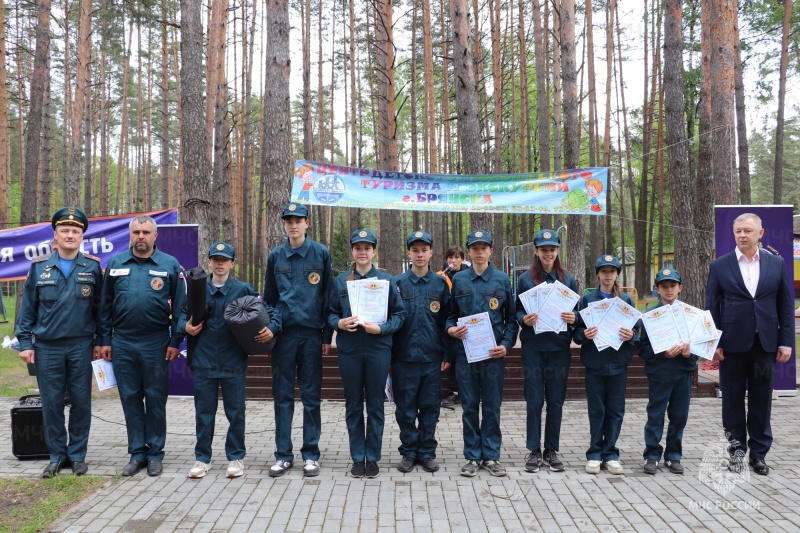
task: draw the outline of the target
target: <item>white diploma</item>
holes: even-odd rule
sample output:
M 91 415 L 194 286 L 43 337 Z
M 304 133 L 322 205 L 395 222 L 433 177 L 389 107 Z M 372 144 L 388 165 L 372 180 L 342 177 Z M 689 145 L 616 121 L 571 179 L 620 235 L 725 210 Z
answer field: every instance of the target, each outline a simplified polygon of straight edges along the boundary
M 93 371 L 100 391 L 101 391 L 118 386 L 114 372 L 112 363 L 100 358 L 99 360 L 93 360 L 92 363 Z
M 520 300 L 527 315 L 538 311 L 538 285 L 524 292 L 519 294 Z
M 675 301 L 669 307 L 672 312 L 675 323 L 681 339 L 681 343 L 690 342 L 690 335 L 686 316 L 686 312 L 684 308 L 689 305 L 675 299 Z
M 715 326 L 713 318 L 710 311 L 704 311 L 700 318 L 696 323 L 691 333 L 691 344 L 695 344 L 714 340 L 717 336 L 717 330 Z
M 357 312 L 358 300 L 358 290 L 360 285 L 358 280 L 350 280 L 346 281 L 348 296 L 351 312 L 351 316 L 358 316 Z
M 666 305 L 652 310 L 646 313 L 642 314 L 641 319 L 646 330 L 654 353 L 661 353 L 673 347 L 682 343 L 679 327 L 677 327 L 675 317 L 673 313 L 672 305 Z
M 585 327 L 589 328 L 594 326 L 592 315 L 591 308 L 587 307 L 579 311 L 579 314 L 583 320 Z
M 467 359 L 469 363 L 485 360 L 490 358 L 489 349 L 497 347 L 491 322 L 488 312 L 478 314 L 459 318 L 457 322 L 457 326 L 465 326 L 468 328 L 466 336 L 463 340 L 464 347 Z
M 690 345 L 690 353 L 702 358 L 709 360 L 712 360 L 720 339 L 722 331 L 716 329 L 716 338 L 705 342 L 695 343 Z
M 697 323 L 703 317 L 703 310 L 697 308 L 686 304 L 682 304 L 686 326 L 686 333 L 687 337 L 685 342 L 691 342 L 691 334 Z
M 597 337 L 606 344 L 618 350 L 623 342 L 619 334 L 620 328 L 632 329 L 641 316 L 640 312 L 620 299 L 616 298 L 608 300 L 611 304 L 598 324 L 598 333 Z
M 387 321 L 388 313 L 388 303 L 390 284 L 389 280 L 368 279 L 358 280 L 358 287 L 356 295 L 356 310 L 353 315 L 358 317 L 360 323 L 370 322 L 379 325 L 383 324 Z
M 592 326 L 597 326 L 605 313 L 612 304 L 610 298 L 588 303 L 588 308 L 591 314 Z M 597 350 L 602 350 L 609 347 L 610 345 L 597 337 L 595 337 L 594 340 Z
M 572 311 L 579 300 L 580 296 L 563 284 L 558 281 L 552 284 L 548 295 L 542 304 L 539 309 L 539 316 L 536 326 L 536 332 L 539 333 L 543 331 L 554 331 L 558 332 L 566 330 L 567 323 L 560 317 L 562 313 Z

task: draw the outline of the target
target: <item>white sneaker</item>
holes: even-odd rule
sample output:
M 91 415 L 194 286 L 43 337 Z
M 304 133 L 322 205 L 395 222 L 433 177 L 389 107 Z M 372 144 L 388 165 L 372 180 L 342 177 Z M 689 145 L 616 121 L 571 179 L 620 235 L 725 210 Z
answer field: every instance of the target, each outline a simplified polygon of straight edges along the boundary
M 269 472 L 269 476 L 273 478 L 283 476 L 287 471 L 293 467 L 293 462 L 280 461 L 276 461 L 276 463 L 270 468 Z
M 605 461 L 605 466 L 607 470 L 610 474 L 616 475 L 620 475 L 624 474 L 624 469 L 621 464 L 618 460 L 611 460 L 609 461 Z
M 228 478 L 233 478 L 238 477 L 243 475 L 243 460 L 234 460 L 229 463 L 226 474 Z
M 203 478 L 211 467 L 211 463 L 205 463 L 200 461 L 196 461 L 194 465 L 190 471 L 189 478 L 196 479 Z
M 588 460 L 585 469 L 587 473 L 592 474 L 599 474 L 600 472 L 602 462 L 598 460 Z
M 309 459 L 304 461 L 303 472 L 304 476 L 309 477 L 314 477 L 318 475 L 320 470 L 320 466 L 318 461 Z

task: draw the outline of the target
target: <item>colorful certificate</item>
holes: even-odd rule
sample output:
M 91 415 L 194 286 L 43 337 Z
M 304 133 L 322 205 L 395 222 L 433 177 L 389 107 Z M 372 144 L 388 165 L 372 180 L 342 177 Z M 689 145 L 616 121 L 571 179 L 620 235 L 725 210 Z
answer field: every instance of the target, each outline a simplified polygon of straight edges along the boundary
M 618 298 L 604 300 L 612 303 L 607 310 L 598 324 L 598 339 L 618 351 L 623 342 L 619 334 L 620 328 L 632 329 L 641 316 L 641 313 L 633 307 Z
M 114 372 L 112 363 L 100 358 L 99 360 L 93 360 L 92 363 L 93 371 L 100 391 L 106 390 L 117 386 L 117 381 Z

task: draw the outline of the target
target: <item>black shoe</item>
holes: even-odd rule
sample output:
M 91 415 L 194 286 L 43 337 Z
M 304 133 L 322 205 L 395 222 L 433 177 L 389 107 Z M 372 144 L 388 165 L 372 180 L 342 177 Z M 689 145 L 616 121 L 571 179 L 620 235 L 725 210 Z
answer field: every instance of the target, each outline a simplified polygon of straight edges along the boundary
M 161 461 L 150 461 L 147 465 L 147 474 L 154 477 L 162 475 L 163 467 Z
M 397 468 L 400 472 L 407 473 L 411 472 L 416 461 L 413 457 L 405 456 L 400 462 L 397 466 Z
M 439 466 L 434 458 L 430 457 L 422 460 L 420 463 L 423 469 L 427 472 L 435 472 L 439 470 Z
M 542 450 L 538 449 L 534 451 L 527 454 L 525 460 L 525 464 L 524 468 L 526 472 L 533 473 L 538 472 L 542 463 L 542 456 L 541 451 Z
M 372 479 L 378 477 L 380 470 L 378 465 L 376 462 L 368 461 L 365 468 L 365 477 Z
M 452 397 L 453 399 L 453 404 L 460 404 L 461 402 L 461 401 L 459 393 L 453 393 Z
M 363 478 L 365 475 L 365 464 L 362 460 L 362 462 L 355 462 L 351 468 L 350 475 L 355 478 Z
M 765 476 L 769 474 L 769 467 L 763 459 L 757 459 L 751 458 L 749 462 L 750 465 L 753 469 L 756 474 L 763 475 Z
M 454 403 L 450 396 L 446 398 L 442 399 L 440 406 L 443 408 L 454 410 Z
M 122 469 L 122 476 L 126 476 L 126 477 L 135 475 L 139 471 L 146 467 L 147 463 L 144 461 L 132 460 Z
M 53 477 L 57 475 L 63 464 L 59 462 L 50 462 L 44 470 L 42 474 L 42 478 L 47 479 Z
M 75 475 L 80 476 L 86 474 L 88 470 L 88 467 L 86 463 L 82 461 L 77 461 L 72 463 L 72 470 Z
M 675 461 L 671 461 L 667 460 L 665 463 L 671 473 L 676 474 L 684 474 L 684 468 L 681 464 L 679 460 Z
M 644 473 L 654 475 L 657 473 L 657 461 L 651 459 L 647 459 L 643 466 Z
M 543 457 L 543 462 L 549 465 L 551 471 L 556 472 L 563 472 L 565 469 L 563 462 L 559 458 L 558 453 L 554 451 L 545 449 Z

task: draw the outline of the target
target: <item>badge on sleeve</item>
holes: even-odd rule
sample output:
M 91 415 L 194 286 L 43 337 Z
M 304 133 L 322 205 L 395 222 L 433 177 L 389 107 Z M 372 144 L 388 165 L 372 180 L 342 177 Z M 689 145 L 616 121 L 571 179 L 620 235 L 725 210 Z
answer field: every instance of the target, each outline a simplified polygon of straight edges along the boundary
M 158 277 L 155 277 L 151 280 L 150 285 L 152 289 L 157 291 L 159 290 L 164 286 L 164 282 L 162 278 Z
M 492 297 L 489 301 L 489 306 L 491 310 L 496 310 L 499 306 L 499 302 L 497 298 L 496 297 Z

